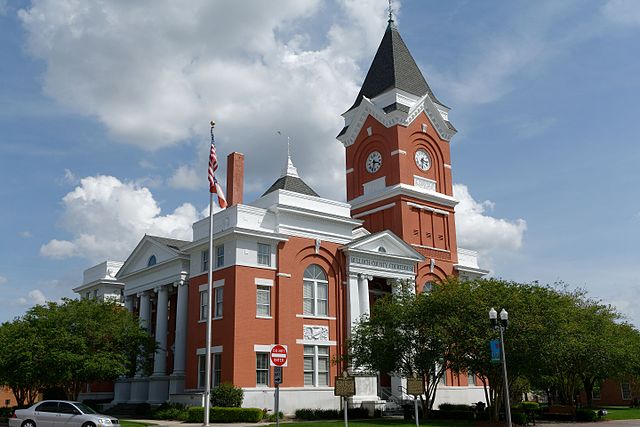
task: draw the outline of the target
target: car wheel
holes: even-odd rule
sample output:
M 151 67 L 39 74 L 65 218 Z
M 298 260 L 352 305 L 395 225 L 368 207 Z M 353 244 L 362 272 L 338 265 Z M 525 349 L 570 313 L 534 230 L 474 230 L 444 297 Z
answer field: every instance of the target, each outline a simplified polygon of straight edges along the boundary
M 30 420 L 25 420 L 21 425 L 21 427 L 36 427 L 36 423 L 34 421 Z
M 84 427 L 96 427 L 94 423 L 88 422 L 86 423 L 85 423 L 81 426 Z

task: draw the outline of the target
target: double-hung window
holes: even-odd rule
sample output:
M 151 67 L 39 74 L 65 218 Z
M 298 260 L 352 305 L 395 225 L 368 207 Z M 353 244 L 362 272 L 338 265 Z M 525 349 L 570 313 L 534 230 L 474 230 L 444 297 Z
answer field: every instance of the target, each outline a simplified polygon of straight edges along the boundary
M 622 399 L 625 400 L 631 400 L 632 396 L 631 389 L 629 381 L 624 381 L 622 382 L 621 383 L 621 389 Z
M 329 368 L 330 364 L 329 357 L 329 347 L 323 346 L 304 346 L 304 385 L 307 386 L 324 387 L 329 386 Z
M 315 264 L 313 264 L 306 268 L 303 277 L 303 314 L 307 315 L 322 316 L 328 316 L 328 282 L 327 277 L 323 269 Z
M 269 358 L 269 353 L 263 352 L 256 352 L 256 386 L 269 386 L 269 365 L 270 367 Z
M 208 303 L 207 291 L 205 290 L 199 292 L 200 300 L 200 315 L 199 320 L 203 321 L 207 319 Z
M 471 370 L 469 368 L 468 373 L 468 384 L 469 386 L 473 386 L 477 385 L 476 382 L 476 377 L 475 373 Z
M 215 302 L 214 309 L 215 307 L 214 318 L 222 318 L 223 314 L 223 288 L 224 287 L 221 286 L 214 288 Z
M 208 265 L 209 255 L 209 251 L 207 250 L 205 250 L 201 252 L 201 264 L 202 268 L 201 271 L 208 271 Z
M 224 245 L 220 245 L 216 247 L 216 260 L 215 264 L 216 268 L 224 266 Z
M 212 353 L 212 378 L 211 387 L 217 387 L 221 382 L 221 357 L 222 353 Z M 203 355 L 198 355 L 198 388 L 205 388 L 206 370 L 206 354 L 201 354 Z
M 267 266 L 271 266 L 271 246 L 268 244 L 258 243 L 257 262 L 260 265 Z
M 271 287 L 267 286 L 257 285 L 256 303 L 256 315 L 259 317 L 271 317 L 270 306 L 270 297 Z

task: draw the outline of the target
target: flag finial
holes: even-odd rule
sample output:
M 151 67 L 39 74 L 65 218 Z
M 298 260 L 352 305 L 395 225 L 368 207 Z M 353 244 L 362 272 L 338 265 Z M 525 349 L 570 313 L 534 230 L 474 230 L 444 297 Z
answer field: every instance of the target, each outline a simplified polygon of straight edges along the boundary
M 390 23 L 394 22 L 393 17 L 392 1 L 390 0 L 388 0 L 388 5 L 389 3 L 388 10 L 388 18 L 389 16 L 388 22 Z
M 287 160 L 285 166 L 282 171 L 281 177 L 288 176 L 299 177 L 297 169 L 293 164 L 291 157 L 290 142 L 290 138 L 291 137 L 287 136 Z M 282 136 L 282 131 L 277 131 L 278 135 Z

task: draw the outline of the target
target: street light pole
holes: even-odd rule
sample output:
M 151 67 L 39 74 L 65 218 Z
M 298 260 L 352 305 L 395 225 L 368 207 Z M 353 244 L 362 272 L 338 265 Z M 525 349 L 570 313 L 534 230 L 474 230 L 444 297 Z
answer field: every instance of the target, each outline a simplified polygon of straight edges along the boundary
M 508 427 L 512 427 L 509 392 L 506 363 L 504 344 L 504 331 L 508 325 L 508 312 L 503 308 L 500 312 L 500 322 L 497 318 L 497 312 L 493 307 L 489 312 L 489 316 L 492 326 L 500 331 L 500 341 L 502 364 L 504 381 L 505 407 L 505 414 Z

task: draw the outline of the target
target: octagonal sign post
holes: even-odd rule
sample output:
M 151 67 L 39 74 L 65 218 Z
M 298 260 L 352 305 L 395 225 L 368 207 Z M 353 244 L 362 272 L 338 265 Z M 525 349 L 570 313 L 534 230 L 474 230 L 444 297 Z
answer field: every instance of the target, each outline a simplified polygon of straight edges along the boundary
M 271 346 L 270 357 L 270 365 L 278 367 L 287 367 L 287 346 L 285 345 L 275 344 Z

